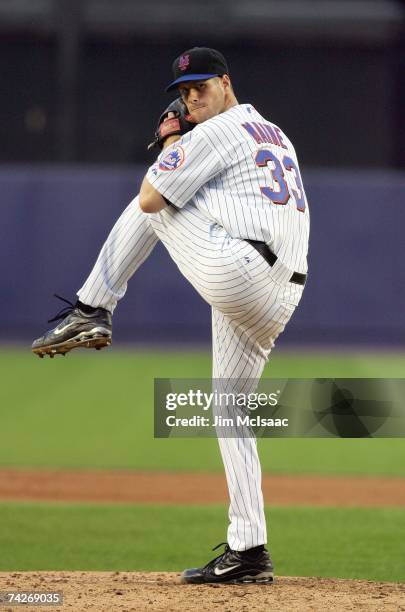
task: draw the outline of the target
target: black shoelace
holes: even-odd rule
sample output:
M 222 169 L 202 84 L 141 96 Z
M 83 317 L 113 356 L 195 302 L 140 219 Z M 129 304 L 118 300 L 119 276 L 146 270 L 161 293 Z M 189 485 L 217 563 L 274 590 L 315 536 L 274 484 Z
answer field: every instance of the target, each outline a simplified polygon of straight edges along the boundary
M 212 566 L 220 559 L 226 556 L 230 550 L 231 550 L 229 546 L 226 542 L 222 542 L 216 546 L 212 549 L 213 551 L 217 550 L 220 546 L 225 546 L 225 550 L 219 555 L 207 564 L 205 567 L 208 568 Z
M 57 294 L 54 294 L 54 298 L 55 297 L 68 304 L 70 305 L 66 307 L 65 307 L 57 313 L 57 315 L 52 318 L 48 320 L 48 323 L 63 319 L 75 309 L 75 304 L 74 304 L 68 300 L 62 297 Z
M 221 546 L 225 546 L 223 553 L 219 555 L 204 567 L 209 568 L 222 558 L 225 561 L 228 555 L 233 552 L 228 543 L 222 542 L 212 549 L 213 551 L 217 550 Z M 249 561 L 255 560 L 255 559 L 260 557 L 264 549 L 264 546 L 259 546 L 251 550 L 255 553 L 250 555 L 245 552 L 240 553 L 242 557 Z

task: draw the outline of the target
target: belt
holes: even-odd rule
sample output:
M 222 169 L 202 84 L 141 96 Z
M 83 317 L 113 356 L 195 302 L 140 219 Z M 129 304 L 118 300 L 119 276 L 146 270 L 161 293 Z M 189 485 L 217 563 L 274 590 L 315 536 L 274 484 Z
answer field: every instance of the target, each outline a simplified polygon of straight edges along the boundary
M 269 248 L 264 242 L 255 241 L 247 239 L 244 240 L 247 242 L 260 253 L 263 258 L 268 262 L 271 267 L 275 264 L 278 258 Z M 289 282 L 301 285 L 305 285 L 307 276 L 308 275 L 296 272 L 293 272 L 292 276 L 290 277 Z

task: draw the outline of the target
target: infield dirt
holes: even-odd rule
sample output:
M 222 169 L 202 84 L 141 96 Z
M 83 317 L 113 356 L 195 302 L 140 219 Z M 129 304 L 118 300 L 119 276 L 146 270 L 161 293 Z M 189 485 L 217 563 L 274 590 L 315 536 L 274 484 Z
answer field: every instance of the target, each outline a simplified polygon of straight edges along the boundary
M 228 497 L 224 474 L 206 473 L 142 472 L 134 471 L 48 470 L 0 469 L 0 500 L 51 501 L 70 501 L 169 504 L 196 504 L 227 503 Z M 267 475 L 266 473 L 263 477 L 263 491 L 266 504 L 304 504 L 320 506 L 405 506 L 405 478 L 391 478 Z

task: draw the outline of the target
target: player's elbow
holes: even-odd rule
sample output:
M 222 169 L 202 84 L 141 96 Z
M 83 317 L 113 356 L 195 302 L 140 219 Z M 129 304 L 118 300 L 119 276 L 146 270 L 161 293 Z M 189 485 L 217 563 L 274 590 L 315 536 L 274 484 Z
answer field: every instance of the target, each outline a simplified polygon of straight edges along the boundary
M 164 199 L 157 190 L 155 190 L 145 177 L 145 178 L 141 186 L 139 197 L 139 205 L 143 212 L 148 213 L 154 213 L 158 212 L 163 209 L 167 205 Z
M 140 208 L 141 208 L 143 212 L 148 213 L 154 213 L 159 211 L 160 209 L 158 206 L 158 202 L 156 202 L 156 198 L 151 197 L 148 195 L 142 195 L 141 193 L 139 201 Z

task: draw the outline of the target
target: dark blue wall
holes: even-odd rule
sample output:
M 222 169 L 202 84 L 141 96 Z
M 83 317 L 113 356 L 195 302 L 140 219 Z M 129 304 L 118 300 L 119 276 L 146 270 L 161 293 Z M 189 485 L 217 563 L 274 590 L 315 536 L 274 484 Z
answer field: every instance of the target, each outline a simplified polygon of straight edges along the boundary
M 303 175 L 311 211 L 310 274 L 302 302 L 283 338 L 283 344 L 340 343 L 383 345 L 405 343 L 405 265 L 404 261 L 405 229 L 405 174 L 374 171 L 304 171 Z M 88 273 L 111 226 L 128 202 L 137 192 L 144 168 L 4 167 L 0 170 L 2 287 L 0 301 L 0 338 L 4 340 L 20 339 L 28 342 L 49 327 L 45 321 L 59 309 L 59 302 L 52 297 L 54 291 L 72 299 Z M 160 244 L 131 281 L 127 294 L 114 315 L 116 340 L 150 342 L 202 342 L 210 339 L 210 310 L 179 272 Z

